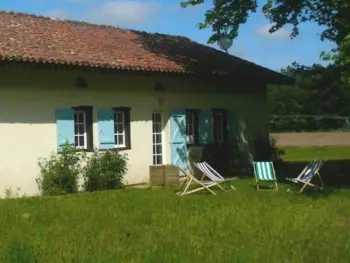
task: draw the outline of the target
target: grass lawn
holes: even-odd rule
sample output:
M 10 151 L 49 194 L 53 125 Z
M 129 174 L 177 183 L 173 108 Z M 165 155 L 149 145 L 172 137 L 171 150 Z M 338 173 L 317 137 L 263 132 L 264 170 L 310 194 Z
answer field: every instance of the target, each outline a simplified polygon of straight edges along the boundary
M 267 262 L 271 263 L 308 262 L 348 262 L 350 255 L 350 189 L 329 190 L 322 192 L 310 191 L 305 194 L 298 194 L 294 185 L 279 183 L 280 191 L 257 191 L 252 187 L 252 179 L 233 181 L 238 190 L 224 193 L 217 190 L 218 196 L 213 196 L 203 193 L 182 197 L 177 196 L 174 189 L 157 189 L 110 191 L 49 198 L 31 198 L 0 200 L 0 263 L 38 263 L 42 262 L 57 263 L 108 263 L 120 262 L 145 263 L 182 263 Z M 318 148 L 303 148 L 293 147 L 286 149 L 285 161 L 294 163 L 306 161 L 316 158 L 325 158 L 329 160 L 350 159 L 350 147 L 329 147 L 320 152 Z
M 331 147 L 286 147 L 285 149 L 286 155 L 282 158 L 286 161 L 291 162 L 309 161 L 313 159 L 317 159 L 338 160 L 350 160 L 350 147 L 342 146 L 335 146 Z
M 348 262 L 350 254 L 350 190 L 339 190 L 328 195 L 315 193 L 308 195 L 286 191 L 291 185 L 280 185 L 280 192 L 256 191 L 252 186 L 252 180 L 244 179 L 233 183 L 239 191 L 224 193 L 217 190 L 218 196 L 212 196 L 205 193 L 182 197 L 176 196 L 173 189 L 155 189 L 111 191 L 62 197 L 0 200 L 0 262 L 30 263 L 35 262 L 65 263 L 76 262 L 83 263 L 128 262 L 139 263 L 204 262 L 277 262 Z

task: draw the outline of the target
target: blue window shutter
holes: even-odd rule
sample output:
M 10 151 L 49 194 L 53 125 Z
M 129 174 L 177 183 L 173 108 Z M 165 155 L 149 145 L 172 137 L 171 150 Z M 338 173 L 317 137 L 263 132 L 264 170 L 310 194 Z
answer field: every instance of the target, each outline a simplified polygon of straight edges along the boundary
M 183 169 L 187 169 L 187 156 L 186 133 L 186 118 L 185 109 L 181 108 L 177 108 L 170 111 L 170 133 L 171 155 L 171 163 L 182 168 Z
M 98 119 L 99 141 L 99 149 L 110 149 L 115 148 L 114 124 L 114 110 L 112 109 L 102 109 L 104 110 L 99 110 L 97 114 Z
M 227 118 L 228 128 L 227 126 L 228 132 L 228 137 L 230 142 L 237 140 L 239 136 L 239 125 L 236 113 L 234 111 L 230 110 L 228 112 Z
M 72 146 L 74 146 L 74 110 L 70 108 L 66 108 L 62 109 L 57 109 L 56 112 L 56 116 L 57 138 L 57 147 L 60 148 L 67 142 Z
M 202 144 L 210 144 L 212 135 L 212 112 L 210 111 L 200 111 L 199 114 L 199 143 Z

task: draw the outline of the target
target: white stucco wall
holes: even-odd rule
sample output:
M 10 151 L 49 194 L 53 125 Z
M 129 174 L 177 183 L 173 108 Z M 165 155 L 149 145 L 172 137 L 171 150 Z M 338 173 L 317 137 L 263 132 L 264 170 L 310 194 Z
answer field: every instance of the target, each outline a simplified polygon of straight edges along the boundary
M 55 109 L 59 108 L 83 105 L 90 105 L 94 107 L 93 120 L 94 145 L 98 146 L 97 110 L 110 107 L 125 106 L 131 107 L 131 141 L 132 149 L 126 151 L 129 158 L 129 171 L 125 180 L 130 184 L 147 182 L 149 177 L 149 167 L 152 163 L 152 111 L 163 112 L 166 123 L 164 132 L 165 158 L 166 163 L 170 163 L 168 112 L 172 107 L 198 108 L 202 109 L 221 108 L 234 109 L 240 117 L 248 123 L 252 131 L 265 131 L 267 111 L 264 91 L 255 93 L 226 92 L 219 94 L 214 92 L 214 88 L 218 86 L 232 88 L 236 83 L 219 83 L 215 81 L 202 81 L 189 78 L 165 78 L 105 75 L 94 73 L 89 74 L 32 70 L 7 70 L 0 71 L 0 196 L 3 195 L 4 189 L 10 187 L 21 187 L 21 192 L 30 195 L 38 193 L 35 178 L 39 175 L 38 158 L 47 156 L 56 149 L 56 136 Z M 87 89 L 79 89 L 74 87 L 74 80 L 78 75 L 86 78 L 88 85 Z M 155 92 L 153 88 L 156 82 L 161 82 L 167 90 L 163 92 Z

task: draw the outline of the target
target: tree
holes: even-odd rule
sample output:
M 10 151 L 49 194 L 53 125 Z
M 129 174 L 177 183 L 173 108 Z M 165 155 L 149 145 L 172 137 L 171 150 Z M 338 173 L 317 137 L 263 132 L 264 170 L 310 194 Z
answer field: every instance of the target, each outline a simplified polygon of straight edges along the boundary
M 269 100 L 270 115 L 307 115 L 330 116 L 350 116 L 350 106 L 348 102 L 350 101 L 350 85 L 341 81 L 341 68 L 335 65 L 330 65 L 326 67 L 316 64 L 308 67 L 295 63 L 281 71 L 285 74 L 296 78 L 296 85 L 293 87 L 271 87 L 269 90 L 268 102 Z M 278 120 L 270 127 L 274 130 L 301 130 L 334 129 L 339 128 L 344 124 L 344 120 L 330 119 L 326 119 L 319 123 L 315 123 L 311 118 L 306 120 L 301 118 L 297 121 L 290 119 Z
M 345 81 L 346 82 L 350 84 L 350 34 L 348 34 L 345 38 L 343 42 L 341 44 L 339 48 L 339 55 L 334 57 L 335 62 L 338 64 L 342 64 L 345 68 L 343 74 L 343 78 Z
M 345 73 L 349 75 L 350 45 L 350 0 L 264 0 L 266 1 L 262 8 L 264 15 L 271 21 L 272 25 L 270 29 L 271 34 L 286 25 L 292 25 L 293 29 L 291 33 L 291 38 L 296 37 L 299 33 L 299 24 L 309 21 L 313 21 L 326 28 L 321 35 L 321 40 L 327 39 L 336 43 L 338 47 L 331 56 L 334 62 L 342 66 Z M 256 11 L 258 7 L 257 0 L 213 0 L 213 7 L 206 12 L 204 22 L 199 24 L 200 29 L 212 27 L 213 33 L 207 43 L 213 43 L 219 40 L 223 36 L 235 39 L 238 35 L 239 26 L 245 23 L 250 13 Z M 203 4 L 205 0 L 188 0 L 181 2 L 181 7 Z

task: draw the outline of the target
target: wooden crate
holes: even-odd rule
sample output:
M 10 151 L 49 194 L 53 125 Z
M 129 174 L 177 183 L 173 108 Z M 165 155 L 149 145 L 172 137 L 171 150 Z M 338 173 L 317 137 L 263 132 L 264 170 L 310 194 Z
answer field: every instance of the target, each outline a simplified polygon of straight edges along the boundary
M 149 167 L 150 183 L 153 185 L 164 185 L 164 166 L 162 165 L 159 165 L 155 166 L 151 166 Z
M 166 165 L 165 168 L 165 177 L 164 175 L 165 186 L 178 186 L 179 184 L 179 170 L 176 166 L 170 165 Z
M 178 186 L 179 184 L 179 173 L 178 168 L 172 165 L 161 165 L 153 166 L 153 165 L 149 167 L 150 182 L 152 185 L 165 186 Z

